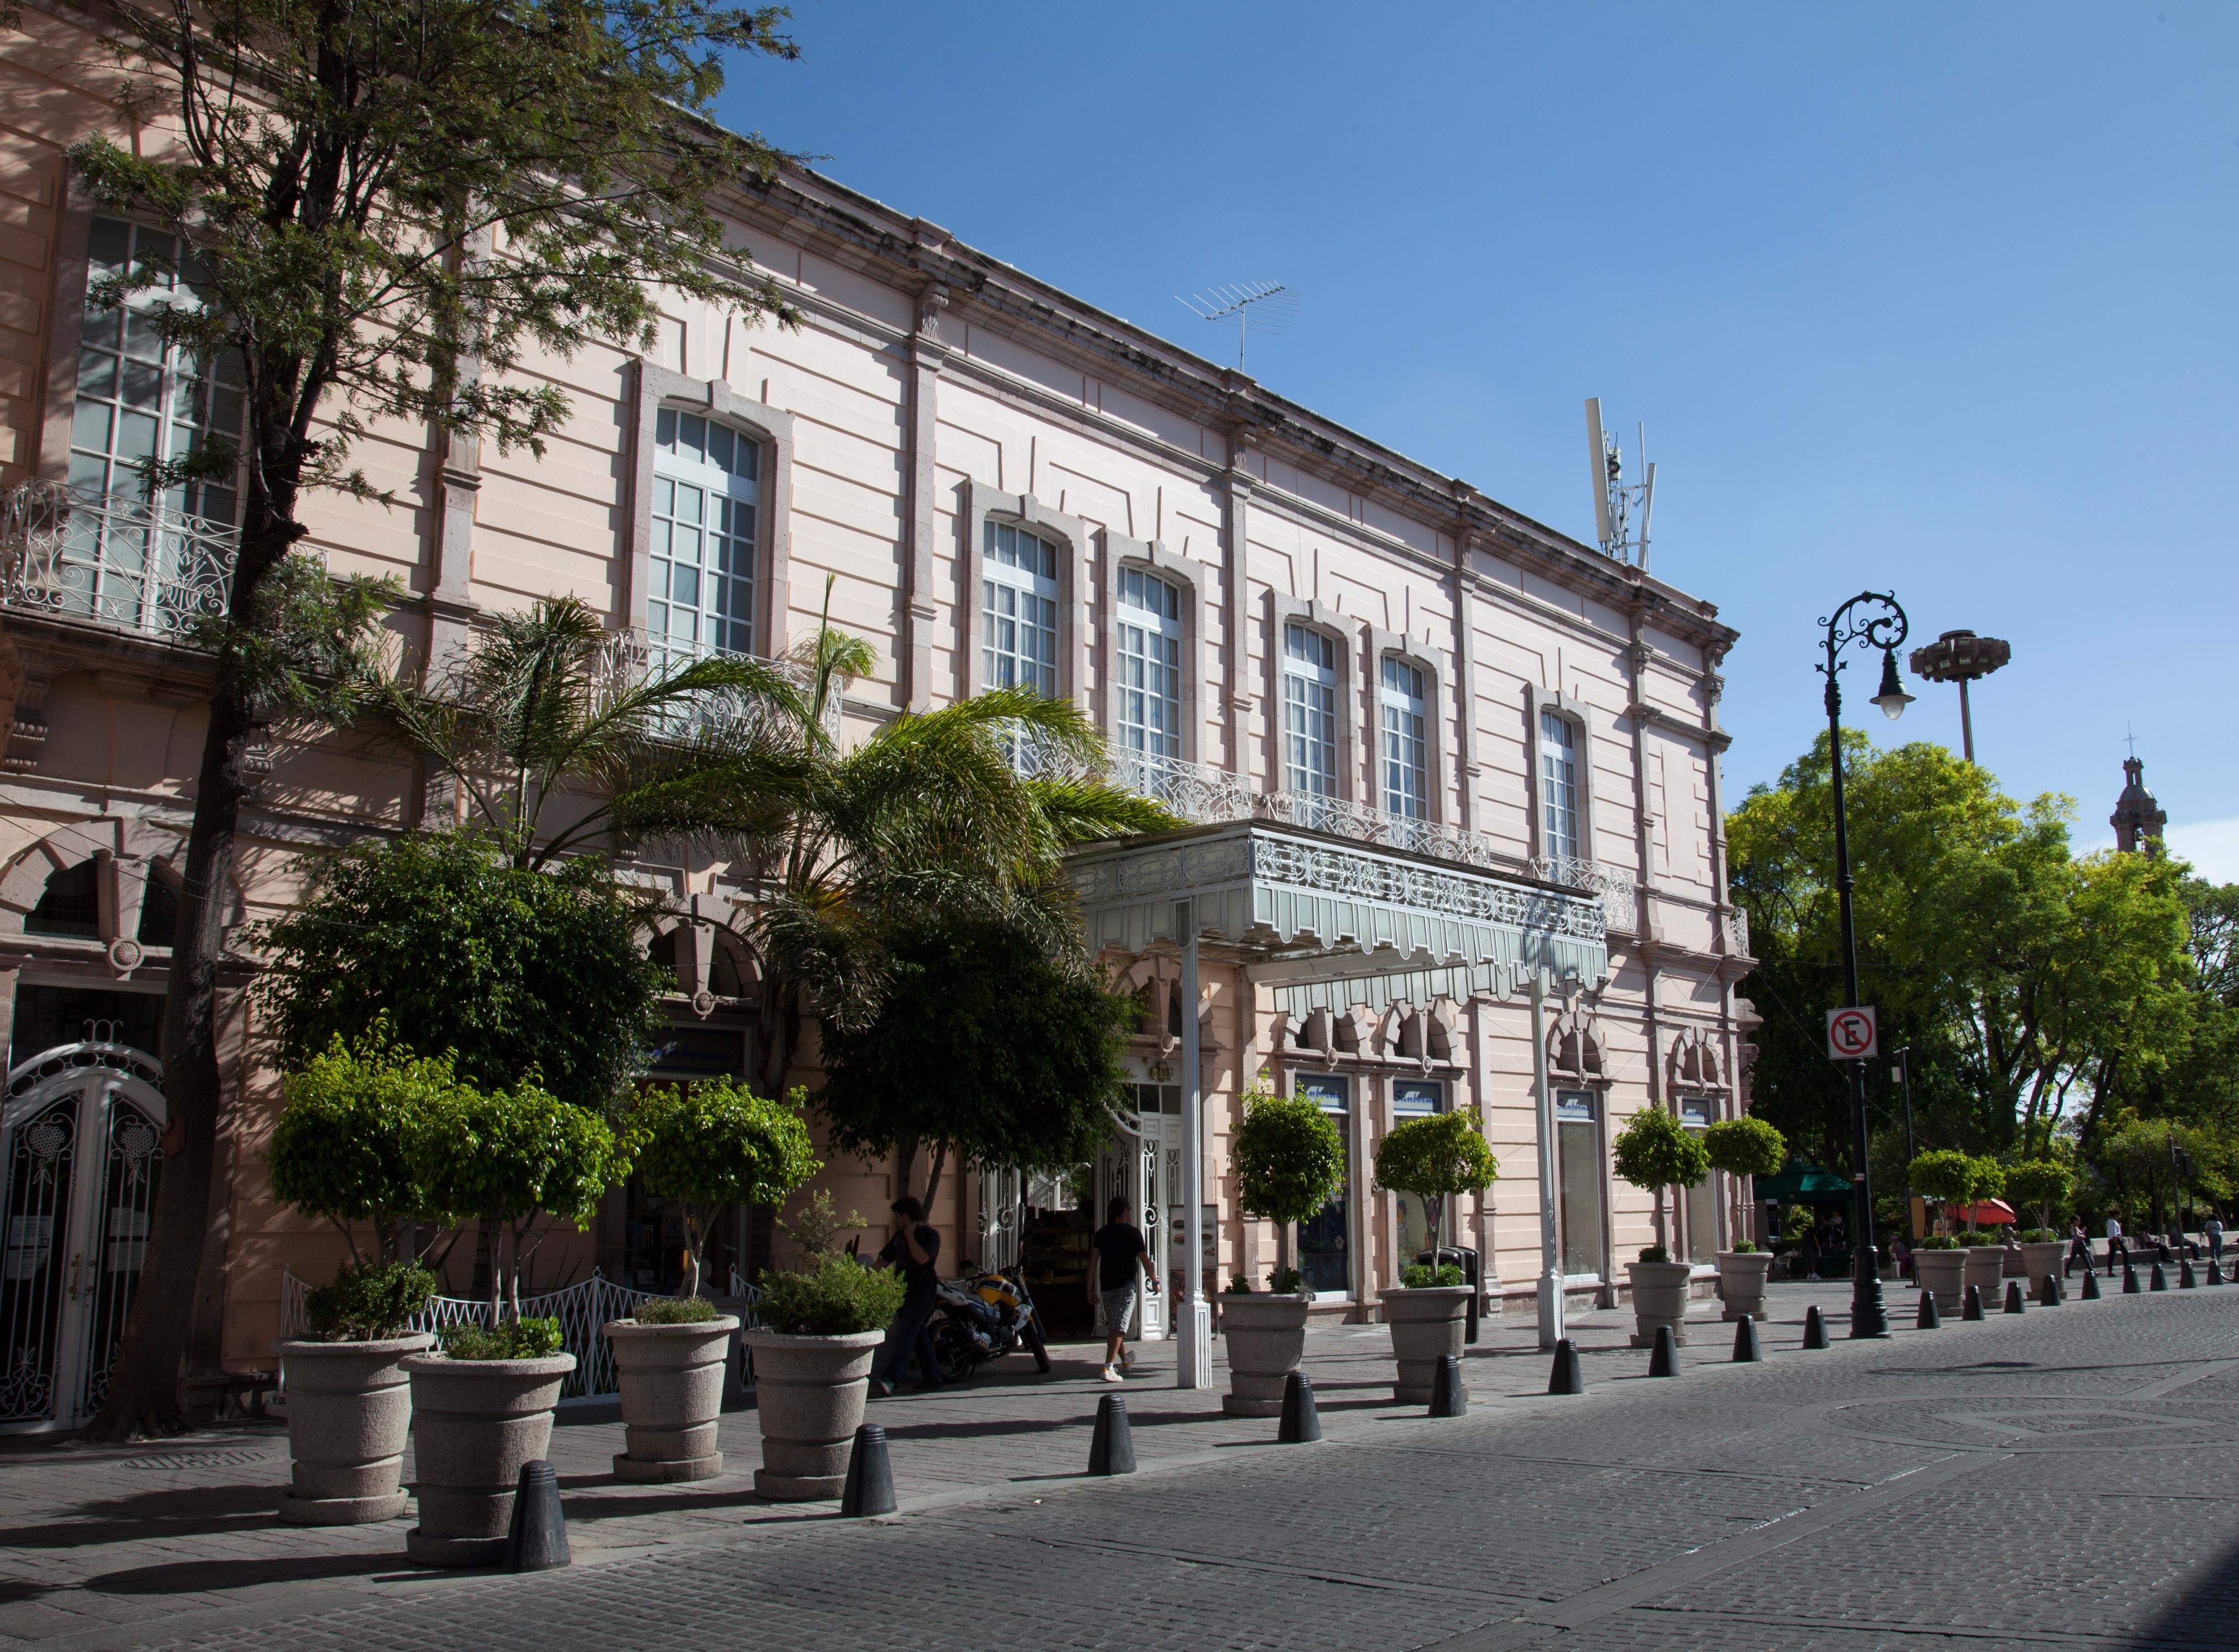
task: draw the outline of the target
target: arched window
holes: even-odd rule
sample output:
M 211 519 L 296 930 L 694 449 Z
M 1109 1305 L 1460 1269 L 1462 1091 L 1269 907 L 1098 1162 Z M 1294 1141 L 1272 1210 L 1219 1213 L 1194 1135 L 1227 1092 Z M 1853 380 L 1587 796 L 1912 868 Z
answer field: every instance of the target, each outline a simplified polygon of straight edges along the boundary
M 983 684 L 987 688 L 1029 686 L 1054 699 L 1058 693 L 1058 547 L 1020 527 L 991 521 L 986 524 L 982 586 Z
M 1582 857 L 1578 730 L 1572 720 L 1552 709 L 1542 709 L 1539 742 L 1541 795 L 1543 809 L 1543 854 L 1549 859 L 1578 859 Z
M 1179 593 L 1173 584 L 1139 568 L 1121 567 L 1118 578 L 1119 729 L 1122 748 L 1153 758 L 1178 759 L 1182 755 L 1180 654 L 1183 636 Z
M 1383 662 L 1380 701 L 1383 749 L 1383 808 L 1389 813 L 1413 820 L 1428 818 L 1427 713 L 1425 674 L 1419 668 L 1397 658 L 1386 657 Z
M 1337 696 L 1339 679 L 1336 644 L 1329 636 L 1307 626 L 1293 622 L 1286 625 L 1282 667 L 1285 726 L 1285 786 L 1291 793 L 1308 797 L 1332 798 L 1339 794 Z
M 651 637 L 691 653 L 752 654 L 761 454 L 754 440 L 702 415 L 665 408 L 655 417 L 651 567 L 646 624 Z
M 56 871 L 49 878 L 40 899 L 24 921 L 24 932 L 56 937 L 94 939 L 99 938 L 98 868 L 95 860 L 88 859 L 75 866 Z

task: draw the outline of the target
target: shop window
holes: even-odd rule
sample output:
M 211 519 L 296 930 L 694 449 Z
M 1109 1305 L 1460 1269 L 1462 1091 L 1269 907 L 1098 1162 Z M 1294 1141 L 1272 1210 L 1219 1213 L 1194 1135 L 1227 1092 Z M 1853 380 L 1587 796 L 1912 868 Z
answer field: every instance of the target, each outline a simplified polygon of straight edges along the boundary
M 1397 1229 L 1397 1263 L 1403 1268 L 1429 1246 L 1432 1231 L 1424 1199 L 1408 1191 L 1393 1193 Z M 1392 1108 L 1394 1125 L 1432 1116 L 1445 1110 L 1445 1085 L 1438 1081 L 1398 1080 L 1393 1082 Z M 1442 1243 L 1450 1244 L 1456 1240 L 1451 1226 L 1442 1215 L 1438 1231 Z
M 1339 1193 L 1317 1216 L 1299 1225 L 1299 1265 L 1307 1289 L 1318 1296 L 1342 1297 L 1350 1294 L 1353 1285 L 1351 1260 L 1348 1189 L 1351 1184 L 1350 1082 L 1338 1075 L 1299 1075 L 1295 1081 L 1295 1093 L 1312 1100 L 1333 1118 L 1345 1147 L 1346 1166 Z
M 1686 1257 L 1691 1263 L 1714 1264 L 1717 1248 L 1717 1174 L 1714 1171 L 1684 1192 Z M 1715 1115 L 1712 1105 L 1706 1100 L 1683 1098 L 1677 1104 L 1682 1125 L 1699 1140 Z
M 1599 1278 L 1602 1273 L 1605 1230 L 1604 1191 L 1598 1097 L 1591 1091 L 1558 1091 L 1555 1102 L 1560 1202 L 1563 1271 L 1568 1276 Z

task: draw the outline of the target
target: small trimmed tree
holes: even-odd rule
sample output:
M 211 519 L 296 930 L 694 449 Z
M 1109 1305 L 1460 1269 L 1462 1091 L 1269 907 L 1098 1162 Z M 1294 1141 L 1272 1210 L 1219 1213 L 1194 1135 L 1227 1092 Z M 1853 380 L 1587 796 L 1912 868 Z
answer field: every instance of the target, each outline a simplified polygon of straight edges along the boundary
M 529 1080 L 508 1090 L 489 1091 L 459 1084 L 432 1107 L 415 1144 L 414 1164 L 436 1203 L 466 1218 L 496 1224 L 503 1245 L 503 1263 L 490 1271 L 492 1322 L 520 1323 L 520 1275 L 526 1261 L 550 1231 L 549 1225 L 523 1249 L 523 1239 L 541 1215 L 587 1230 L 607 1189 L 629 1169 L 613 1131 L 600 1115 L 561 1100 Z
M 1300 1096 L 1277 1096 L 1256 1087 L 1243 1097 L 1243 1118 L 1232 1143 L 1232 1158 L 1240 1208 L 1252 1216 L 1276 1223 L 1286 1254 L 1294 1226 L 1318 1215 L 1341 1189 L 1345 1164 L 1344 1144 L 1336 1124 L 1312 1099 Z
M 1484 1139 L 1475 1111 L 1438 1113 L 1399 1123 L 1379 1142 L 1375 1155 L 1376 1182 L 1386 1190 L 1413 1194 L 1423 1200 L 1431 1244 L 1435 1257 L 1444 1202 L 1450 1196 L 1482 1190 L 1498 1177 L 1498 1163 Z
M 1945 1237 L 1950 1237 L 1949 1205 L 1969 1199 L 1976 1163 L 1968 1154 L 1954 1150 L 1937 1150 L 1917 1156 L 1909 1165 L 1909 1178 L 1913 1186 L 1924 1197 L 1938 1201 L 1938 1221 Z
M 2005 1187 L 2013 1198 L 2036 1207 L 2039 1218 L 2035 1232 L 2042 1240 L 2058 1237 L 2052 1229 L 2051 1211 L 2055 1204 L 2064 1204 L 2073 1193 L 2075 1178 L 2069 1167 L 2056 1161 L 2042 1158 L 2023 1161 L 2006 1171 Z
M 1637 1112 L 1612 1142 L 1612 1164 L 1618 1176 L 1636 1187 L 1652 1192 L 1656 1249 L 1668 1253 L 1664 1203 L 1665 1189 L 1674 1186 L 1691 1187 L 1701 1182 L 1711 1168 L 1704 1144 L 1671 1113 L 1653 1105 Z
M 1978 1228 L 1982 1225 L 1977 1217 L 1977 1208 L 1984 1201 L 1998 1198 L 2006 1191 L 2008 1179 L 2005 1167 L 1987 1156 L 1970 1158 L 1967 1197 L 1970 1206 L 1970 1226 Z
M 728 1079 L 650 1088 L 641 1096 L 629 1114 L 623 1153 L 634 1163 L 648 1194 L 679 1202 L 687 1233 L 687 1270 L 682 1297 L 699 1295 L 703 1256 L 717 1213 L 739 1203 L 778 1206 L 821 1168 L 802 1115 L 806 1092 L 797 1090 L 783 1103 L 761 1098 L 743 1085 Z
M 1731 1232 L 1737 1245 L 1745 1239 L 1739 1179 L 1744 1177 L 1771 1177 L 1777 1174 L 1786 1161 L 1787 1142 L 1781 1131 L 1766 1121 L 1746 1116 L 1711 1124 L 1701 1137 L 1711 1168 L 1736 1178 L 1732 1186 Z

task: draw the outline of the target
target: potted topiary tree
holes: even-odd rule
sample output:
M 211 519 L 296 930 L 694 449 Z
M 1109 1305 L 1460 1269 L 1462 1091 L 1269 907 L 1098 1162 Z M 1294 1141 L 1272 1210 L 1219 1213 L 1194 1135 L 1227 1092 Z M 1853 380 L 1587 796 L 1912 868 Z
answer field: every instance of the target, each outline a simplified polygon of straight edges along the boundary
M 265 1154 L 273 1195 L 304 1214 L 333 1223 L 349 1246 L 349 1258 L 331 1282 L 308 1293 L 308 1338 L 279 1343 L 294 1475 L 278 1512 L 290 1524 L 349 1524 L 394 1519 L 409 1506 L 399 1476 L 412 1411 L 403 1360 L 432 1346 L 432 1337 L 410 1327 L 434 1293 L 435 1279 L 420 1263 L 451 1224 L 412 1168 L 409 1146 L 430 1100 L 454 1084 L 448 1062 L 420 1060 L 395 1047 L 379 1027 L 354 1051 L 336 1037 L 327 1052 L 283 1078 L 282 1111 Z M 370 1228 L 373 1252 L 361 1251 L 355 1224 Z
M 1781 1132 L 1769 1123 L 1750 1116 L 1711 1124 L 1701 1140 L 1711 1168 L 1736 1178 L 1776 1176 L 1786 1161 L 1786 1142 Z M 1762 1317 L 1764 1310 L 1764 1292 L 1773 1257 L 1736 1231 L 1731 1248 L 1716 1253 L 1724 1320 L 1733 1321 L 1744 1317 Z
M 772 1501 L 807 1501 L 840 1496 L 851 1441 L 862 1419 L 871 1364 L 903 1299 L 905 1282 L 895 1271 L 868 1269 L 834 1246 L 839 1228 L 861 1225 L 860 1217 L 834 1217 L 830 1194 L 820 1191 L 785 1229 L 803 1254 L 804 1266 L 763 1274 L 762 1327 L 744 1335 L 754 1362 L 757 1411 L 763 1441 L 763 1461 L 754 1480 L 756 1494 Z
M 415 1144 L 415 1161 L 438 1202 L 466 1219 L 491 1222 L 502 1238 L 503 1267 L 493 1270 L 490 1324 L 450 1325 L 439 1333 L 440 1354 L 412 1356 L 402 1362 L 412 1383 L 420 1525 L 407 1535 L 408 1555 L 420 1563 L 441 1566 L 491 1565 L 502 1557 L 520 1467 L 546 1456 L 561 1386 L 577 1362 L 562 1350 L 558 1320 L 522 1320 L 519 1308 L 521 1271 L 550 1225 L 523 1244 L 540 1217 L 587 1228 L 608 1186 L 627 1171 L 612 1131 L 602 1118 L 524 1081 L 508 1091 L 484 1091 L 462 1084 L 430 1108 Z
M 1612 1142 L 1612 1164 L 1618 1176 L 1653 1196 L 1655 1244 L 1642 1251 L 1638 1260 L 1627 1265 L 1637 1328 L 1631 1342 L 1637 1348 L 1654 1345 L 1658 1327 L 1669 1325 L 1677 1343 L 1685 1343 L 1685 1308 L 1691 1270 L 1687 1264 L 1673 1262 L 1665 1243 L 1664 1195 L 1667 1186 L 1693 1186 L 1709 1173 L 1709 1160 L 1702 1142 L 1670 1113 L 1652 1105 L 1636 1113 Z
M 1971 1225 L 1959 1231 L 1957 1239 L 1965 1256 L 1964 1284 L 1977 1286 L 1987 1302 L 1996 1295 L 2004 1271 L 2005 1250 L 1997 1235 Z M 2005 1168 L 1987 1156 L 1968 1158 L 1966 1200 L 1971 1224 L 1982 1202 L 1999 1197 L 2005 1190 Z
M 1498 1164 L 1484 1140 L 1475 1112 L 1457 1111 L 1411 1119 L 1392 1127 L 1376 1146 L 1375 1179 L 1385 1190 L 1412 1193 L 1423 1201 L 1434 1263 L 1405 1265 L 1400 1288 L 1379 1293 L 1398 1369 L 1393 1395 L 1401 1404 L 1429 1403 L 1439 1361 L 1447 1355 L 1460 1357 L 1472 1287 L 1466 1284 L 1458 1266 L 1436 1264 L 1439 1214 L 1445 1198 L 1487 1187 L 1498 1175 Z
M 1966 1202 L 1974 1174 L 1974 1161 L 1966 1154 L 1952 1150 L 1936 1150 L 1915 1157 L 1907 1171 L 1911 1184 L 1923 1198 L 1937 1203 L 1936 1229 L 1922 1237 L 1914 1257 L 1917 1283 L 1935 1296 L 1939 1312 L 1956 1313 L 1963 1306 L 1966 1252 L 1950 1230 L 1951 1208 Z
M 702 1257 L 718 1214 L 738 1204 L 779 1205 L 821 1169 L 802 1114 L 804 1091 L 778 1104 L 728 1080 L 648 1088 L 630 1111 L 624 1147 L 648 1194 L 679 1204 L 686 1231 L 686 1279 L 680 1297 L 641 1302 L 634 1317 L 610 1322 L 603 1327 L 618 1372 L 627 1450 L 613 1458 L 616 1478 L 641 1484 L 710 1478 L 722 1472 L 723 1455 L 715 1450 L 727 1356 L 741 1323 L 700 1294 Z
M 2035 1207 L 2038 1222 L 2019 1236 L 2023 1274 L 2034 1283 L 2060 1270 L 2066 1243 L 2053 1225 L 2053 1211 L 2065 1206 L 2074 1190 L 2075 1177 L 2068 1166 L 2050 1158 L 2025 1160 L 2006 1171 L 2005 1188 L 2012 1198 Z
M 1239 1206 L 1246 1214 L 1276 1223 L 1285 1240 L 1269 1293 L 1252 1293 L 1248 1278 L 1224 1296 L 1222 1325 L 1230 1373 L 1230 1392 L 1223 1397 L 1223 1410 L 1232 1416 L 1269 1416 L 1279 1415 L 1288 1377 L 1300 1363 L 1312 1297 L 1287 1261 L 1292 1227 L 1318 1215 L 1341 1188 L 1345 1162 L 1342 1138 L 1333 1120 L 1311 1098 L 1274 1096 L 1257 1087 L 1243 1097 L 1243 1118 L 1234 1139 L 1232 1156 Z

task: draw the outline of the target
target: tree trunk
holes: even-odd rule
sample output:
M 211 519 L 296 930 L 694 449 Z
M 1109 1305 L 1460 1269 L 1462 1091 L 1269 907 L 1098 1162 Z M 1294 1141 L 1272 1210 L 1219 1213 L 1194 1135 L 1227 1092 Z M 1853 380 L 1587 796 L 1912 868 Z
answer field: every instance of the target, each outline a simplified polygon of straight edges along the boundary
M 176 1432 L 186 1424 L 182 1391 L 182 1363 L 203 1252 L 223 1098 L 218 1055 L 218 982 L 239 813 L 247 789 L 243 763 L 254 728 L 248 705 L 223 679 L 214 693 L 200 770 L 161 1039 L 168 1115 L 163 1161 L 145 1256 L 103 1406 L 86 1430 L 92 1439 L 114 1440 Z
M 927 1221 L 931 1220 L 933 1202 L 941 1178 L 947 1153 L 946 1143 L 935 1144 L 929 1158 L 927 1181 L 922 1200 L 926 1209 Z

